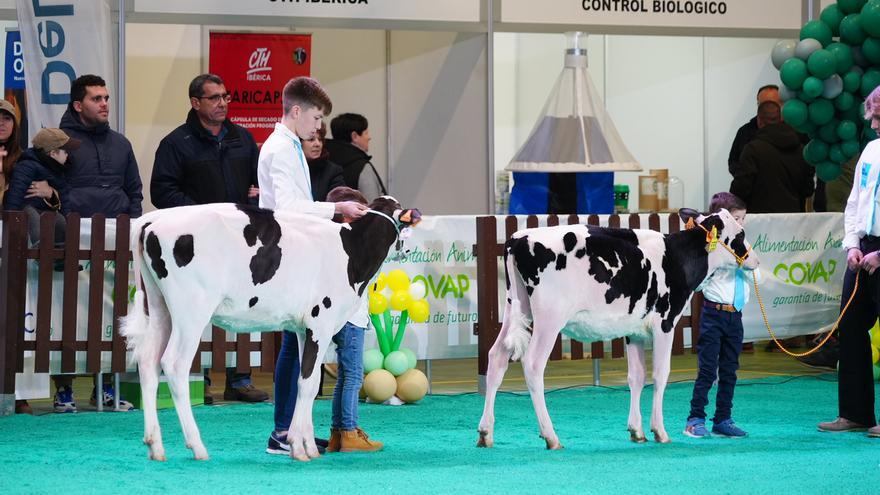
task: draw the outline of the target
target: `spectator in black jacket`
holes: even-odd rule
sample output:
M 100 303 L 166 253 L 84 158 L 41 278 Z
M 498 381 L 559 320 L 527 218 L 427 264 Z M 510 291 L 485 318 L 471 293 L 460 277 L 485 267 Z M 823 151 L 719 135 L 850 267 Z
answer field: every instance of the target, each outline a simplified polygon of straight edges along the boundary
M 367 119 L 362 115 L 351 113 L 344 113 L 333 118 L 330 125 L 334 139 L 328 139 L 325 144 L 330 155 L 330 159 L 342 167 L 345 181 L 345 185 L 362 193 L 369 202 L 380 196 L 387 194 L 386 188 L 370 160 L 369 145 L 371 139 Z
M 345 186 L 342 167 L 329 160 L 329 153 L 324 147 L 326 130 L 324 125 L 311 139 L 302 140 L 303 151 L 308 163 L 313 197 L 315 201 L 325 201 L 329 191 L 339 186 Z
M 123 213 L 137 218 L 142 212 L 142 185 L 136 161 L 131 144 L 125 136 L 109 128 L 109 95 L 104 79 L 95 75 L 82 75 L 72 83 L 70 92 L 71 100 L 59 126 L 69 137 L 82 141 L 83 145 L 70 153 L 67 180 L 70 190 L 68 210 L 89 218 L 98 212 L 112 219 Z
M 199 204 L 228 202 L 256 204 L 259 193 L 256 176 L 258 152 L 254 138 L 246 129 L 227 120 L 229 95 L 221 78 L 213 74 L 201 74 L 193 79 L 189 86 L 190 111 L 185 122 L 162 139 L 156 152 L 150 187 L 152 202 L 158 209 Z M 250 373 L 236 373 L 233 367 L 226 369 L 225 400 L 237 400 L 247 402 L 260 402 L 268 399 L 268 394 L 252 386 Z
M 802 155 L 802 145 L 795 130 L 781 121 L 780 107 L 776 102 L 769 101 L 761 104 L 758 111 L 758 122 L 759 130 L 754 139 L 746 145 L 740 158 L 740 163 L 730 187 L 730 192 L 741 198 L 746 202 L 749 212 L 758 213 L 790 213 L 803 212 L 805 200 L 814 193 L 814 168 L 806 163 Z
M 746 145 L 754 139 L 759 131 L 757 115 L 740 127 L 737 132 L 731 147 L 728 160 L 728 169 L 730 174 L 734 177 L 739 166 L 741 154 Z M 778 86 L 770 84 L 760 87 L 757 93 L 757 105 L 759 106 L 763 103 L 769 101 L 777 102 L 777 105 L 781 105 Z

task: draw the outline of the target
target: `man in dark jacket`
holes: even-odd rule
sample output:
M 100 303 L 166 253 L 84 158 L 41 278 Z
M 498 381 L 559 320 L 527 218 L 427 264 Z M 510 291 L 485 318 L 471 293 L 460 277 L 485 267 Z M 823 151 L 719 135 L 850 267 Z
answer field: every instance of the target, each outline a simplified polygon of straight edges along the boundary
M 109 128 L 109 95 L 105 82 L 101 77 L 93 75 L 82 75 L 72 83 L 70 92 L 71 100 L 59 126 L 69 137 L 82 141 L 83 145 L 70 153 L 67 181 L 70 188 L 68 210 L 89 218 L 99 212 L 113 219 L 122 213 L 136 218 L 142 214 L 142 185 L 136 161 L 131 144 L 125 136 Z
M 362 115 L 351 113 L 343 113 L 332 119 L 330 126 L 334 138 L 326 140 L 325 145 L 330 156 L 330 160 L 342 167 L 346 186 L 361 192 L 369 202 L 380 196 L 388 193 L 379 175 L 370 161 L 372 157 L 368 154 L 371 137 L 369 132 L 367 119 Z
M 746 145 L 740 158 L 740 162 L 729 191 L 746 201 L 749 213 L 783 213 L 804 212 L 804 200 L 814 193 L 814 168 L 803 159 L 801 142 L 795 130 L 781 121 L 780 108 L 776 102 L 768 101 L 760 105 L 757 118 L 759 130 L 754 140 Z
M 162 139 L 156 152 L 151 181 L 151 199 L 156 208 L 167 208 L 189 205 L 226 202 L 255 204 L 260 191 L 255 187 L 258 151 L 253 137 L 246 129 L 227 120 L 229 95 L 221 78 L 213 74 L 201 74 L 192 80 L 189 87 L 191 108 L 184 123 Z M 236 373 L 232 367 L 226 369 L 225 400 L 238 400 L 248 402 L 260 402 L 268 399 L 268 394 L 252 386 L 250 373 Z
M 732 144 L 728 159 L 728 168 L 730 175 L 735 176 L 740 164 L 740 157 L 745 146 L 755 138 L 759 130 L 758 123 L 757 115 L 739 128 Z M 757 105 L 759 106 L 765 102 L 772 101 L 781 106 L 778 86 L 774 85 L 765 85 L 760 88 L 757 93 Z

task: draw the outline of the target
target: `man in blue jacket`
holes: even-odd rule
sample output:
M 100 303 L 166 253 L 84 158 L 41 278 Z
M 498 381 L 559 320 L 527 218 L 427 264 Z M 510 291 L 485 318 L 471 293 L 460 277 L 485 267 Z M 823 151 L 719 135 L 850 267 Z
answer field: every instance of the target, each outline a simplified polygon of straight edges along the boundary
M 136 218 L 142 214 L 142 185 L 136 160 L 129 140 L 109 127 L 110 97 L 104 79 L 95 75 L 82 75 L 72 82 L 70 92 L 71 100 L 59 126 L 70 138 L 81 142 L 79 148 L 69 151 L 66 177 L 68 190 L 65 211 L 79 213 L 84 219 L 100 213 L 109 218 L 115 218 L 124 213 Z M 54 404 L 55 412 L 73 412 L 77 410 L 72 391 L 72 375 L 53 375 L 56 388 Z M 107 407 L 113 407 L 115 391 L 106 382 L 103 387 L 103 404 Z M 128 401 L 120 400 L 119 410 L 126 411 L 134 408 Z M 97 403 L 97 393 L 93 391 L 91 403 Z
M 136 160 L 129 140 L 109 127 L 109 95 L 104 79 L 95 75 L 82 75 L 71 84 L 71 100 L 59 126 L 67 135 L 82 142 L 82 146 L 70 153 L 70 161 L 67 179 L 69 188 L 69 211 L 78 213 L 83 217 L 90 217 L 100 212 L 108 218 L 114 218 L 121 214 L 137 217 L 142 214 L 142 185 Z
M 158 209 L 189 205 L 226 202 L 256 205 L 258 194 L 256 172 L 259 153 L 253 137 L 246 129 L 227 120 L 229 95 L 221 78 L 213 74 L 201 74 L 193 79 L 189 87 L 191 108 L 184 123 L 162 139 L 156 152 L 150 187 L 152 202 Z M 236 373 L 234 368 L 227 368 L 224 399 L 251 402 L 268 400 L 268 394 L 253 387 L 249 373 Z

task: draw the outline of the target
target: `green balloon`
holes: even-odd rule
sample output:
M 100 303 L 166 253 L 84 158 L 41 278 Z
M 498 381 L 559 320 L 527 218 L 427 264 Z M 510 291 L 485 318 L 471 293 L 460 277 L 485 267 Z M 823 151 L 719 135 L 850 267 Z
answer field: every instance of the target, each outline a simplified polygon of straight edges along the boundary
M 880 37 L 880 2 L 871 1 L 862 8 L 860 14 L 860 23 L 863 30 L 871 36 Z
M 383 366 L 384 357 L 379 349 L 369 349 L 364 351 L 363 356 L 363 366 L 365 374 L 380 368 Z
M 817 131 L 817 126 L 808 120 L 805 120 L 801 125 L 797 126 L 791 126 L 798 132 L 810 136 L 816 135 Z
M 815 39 L 820 42 L 823 47 L 831 43 L 833 34 L 830 26 L 821 20 L 814 20 L 806 23 L 801 29 L 799 39 L 801 40 L 811 38 Z
M 823 162 L 816 166 L 816 174 L 818 178 L 825 182 L 830 182 L 834 180 L 841 174 L 841 170 L 840 166 L 834 163 L 830 162 Z
M 844 155 L 848 160 L 852 158 L 860 153 L 860 146 L 858 140 L 853 139 L 845 141 L 841 144 L 841 149 Z
M 861 27 L 859 18 L 861 14 L 849 14 L 842 20 L 839 28 L 841 41 L 850 45 L 857 46 L 861 45 L 865 40 L 867 36 Z
M 880 367 L 876 364 L 874 364 L 872 368 L 873 370 L 873 377 L 874 381 L 880 381 Z
M 834 143 L 829 148 L 829 160 L 835 164 L 840 165 L 844 163 L 847 160 L 842 151 L 839 143 Z
M 798 90 L 801 88 L 804 81 L 808 76 L 807 65 L 804 61 L 792 56 L 792 58 L 784 62 L 780 70 L 780 77 L 783 83 L 789 88 L 794 90 Z
M 837 135 L 836 130 L 839 123 L 838 119 L 833 119 L 832 121 L 826 124 L 819 127 L 817 132 L 817 136 L 823 141 L 827 144 L 835 143 L 839 141 L 839 137 Z
M 836 109 L 840 111 L 846 111 L 855 106 L 855 99 L 852 93 L 846 92 L 842 92 L 839 96 L 835 98 L 834 103 Z
M 844 141 L 851 140 L 857 136 L 858 132 L 857 126 L 854 121 L 846 120 L 842 120 L 838 125 L 837 130 L 837 134 L 840 139 Z
M 839 25 L 845 15 L 840 9 L 836 3 L 833 3 L 821 11 L 820 18 L 824 23 L 830 27 L 833 36 L 839 36 Z
M 817 98 L 812 93 L 808 93 L 802 90 L 802 91 L 797 92 L 796 97 L 800 100 L 808 104 L 815 100 Z M 806 81 L 805 79 L 805 83 L 806 85 Z
M 811 74 L 821 80 L 824 80 L 836 72 L 837 61 L 833 53 L 823 48 L 812 53 L 809 57 L 807 63 L 808 69 Z
M 416 367 L 417 361 L 417 356 L 415 352 L 408 348 L 401 348 L 400 351 L 406 354 L 408 362 L 408 369 L 412 369 Z
M 395 376 L 399 376 L 408 370 L 408 360 L 406 354 L 398 350 L 399 351 L 393 351 L 386 356 L 384 362 L 384 368 Z
M 831 101 L 823 98 L 820 98 L 809 104 L 808 108 L 809 120 L 815 124 L 820 126 L 830 122 L 834 116 L 834 107 Z
M 880 83 L 880 70 L 873 68 L 866 71 L 861 80 L 860 93 L 863 98 L 868 96 Z
M 845 92 L 854 93 L 858 91 L 860 87 L 861 81 L 862 73 L 854 69 L 852 69 L 843 76 L 843 86 Z
M 840 120 L 850 120 L 854 122 L 861 121 L 863 114 L 859 112 L 858 106 L 855 105 L 849 109 L 839 112 L 837 118 Z
M 850 14 L 855 13 L 860 11 L 866 2 L 866 0 L 838 0 L 837 3 L 841 11 L 845 14 Z
M 867 141 L 873 140 L 878 138 L 877 132 L 873 130 L 870 126 L 866 125 L 863 128 L 862 135 L 863 139 Z
M 824 141 L 814 138 L 803 148 L 803 158 L 809 163 L 814 166 L 826 160 L 828 156 L 829 146 Z
M 862 45 L 862 53 L 866 59 L 870 62 L 874 64 L 880 63 L 880 39 L 871 37 L 866 39 Z
M 804 81 L 803 86 L 803 90 L 802 92 L 810 101 L 821 95 L 824 87 L 823 81 L 814 76 L 810 76 Z
M 792 126 L 797 127 L 802 125 L 807 122 L 808 112 L 808 107 L 804 102 L 798 99 L 790 99 L 783 105 L 782 112 L 783 120 Z
M 851 48 L 848 45 L 838 42 L 830 43 L 826 49 L 834 55 L 836 62 L 836 72 L 842 75 L 849 71 L 854 62 Z

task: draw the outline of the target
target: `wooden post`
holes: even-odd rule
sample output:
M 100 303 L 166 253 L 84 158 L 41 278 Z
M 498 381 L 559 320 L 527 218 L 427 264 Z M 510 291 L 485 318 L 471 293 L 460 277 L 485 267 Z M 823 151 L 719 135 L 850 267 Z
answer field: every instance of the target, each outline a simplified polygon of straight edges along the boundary
M 0 320 L 4 325 L 4 329 L 0 333 L 0 416 L 14 415 L 15 391 L 15 373 L 19 367 L 21 356 L 20 342 L 23 338 L 26 270 L 25 252 L 27 240 L 27 221 L 23 212 L 3 212 L 2 243 L 0 250 Z

